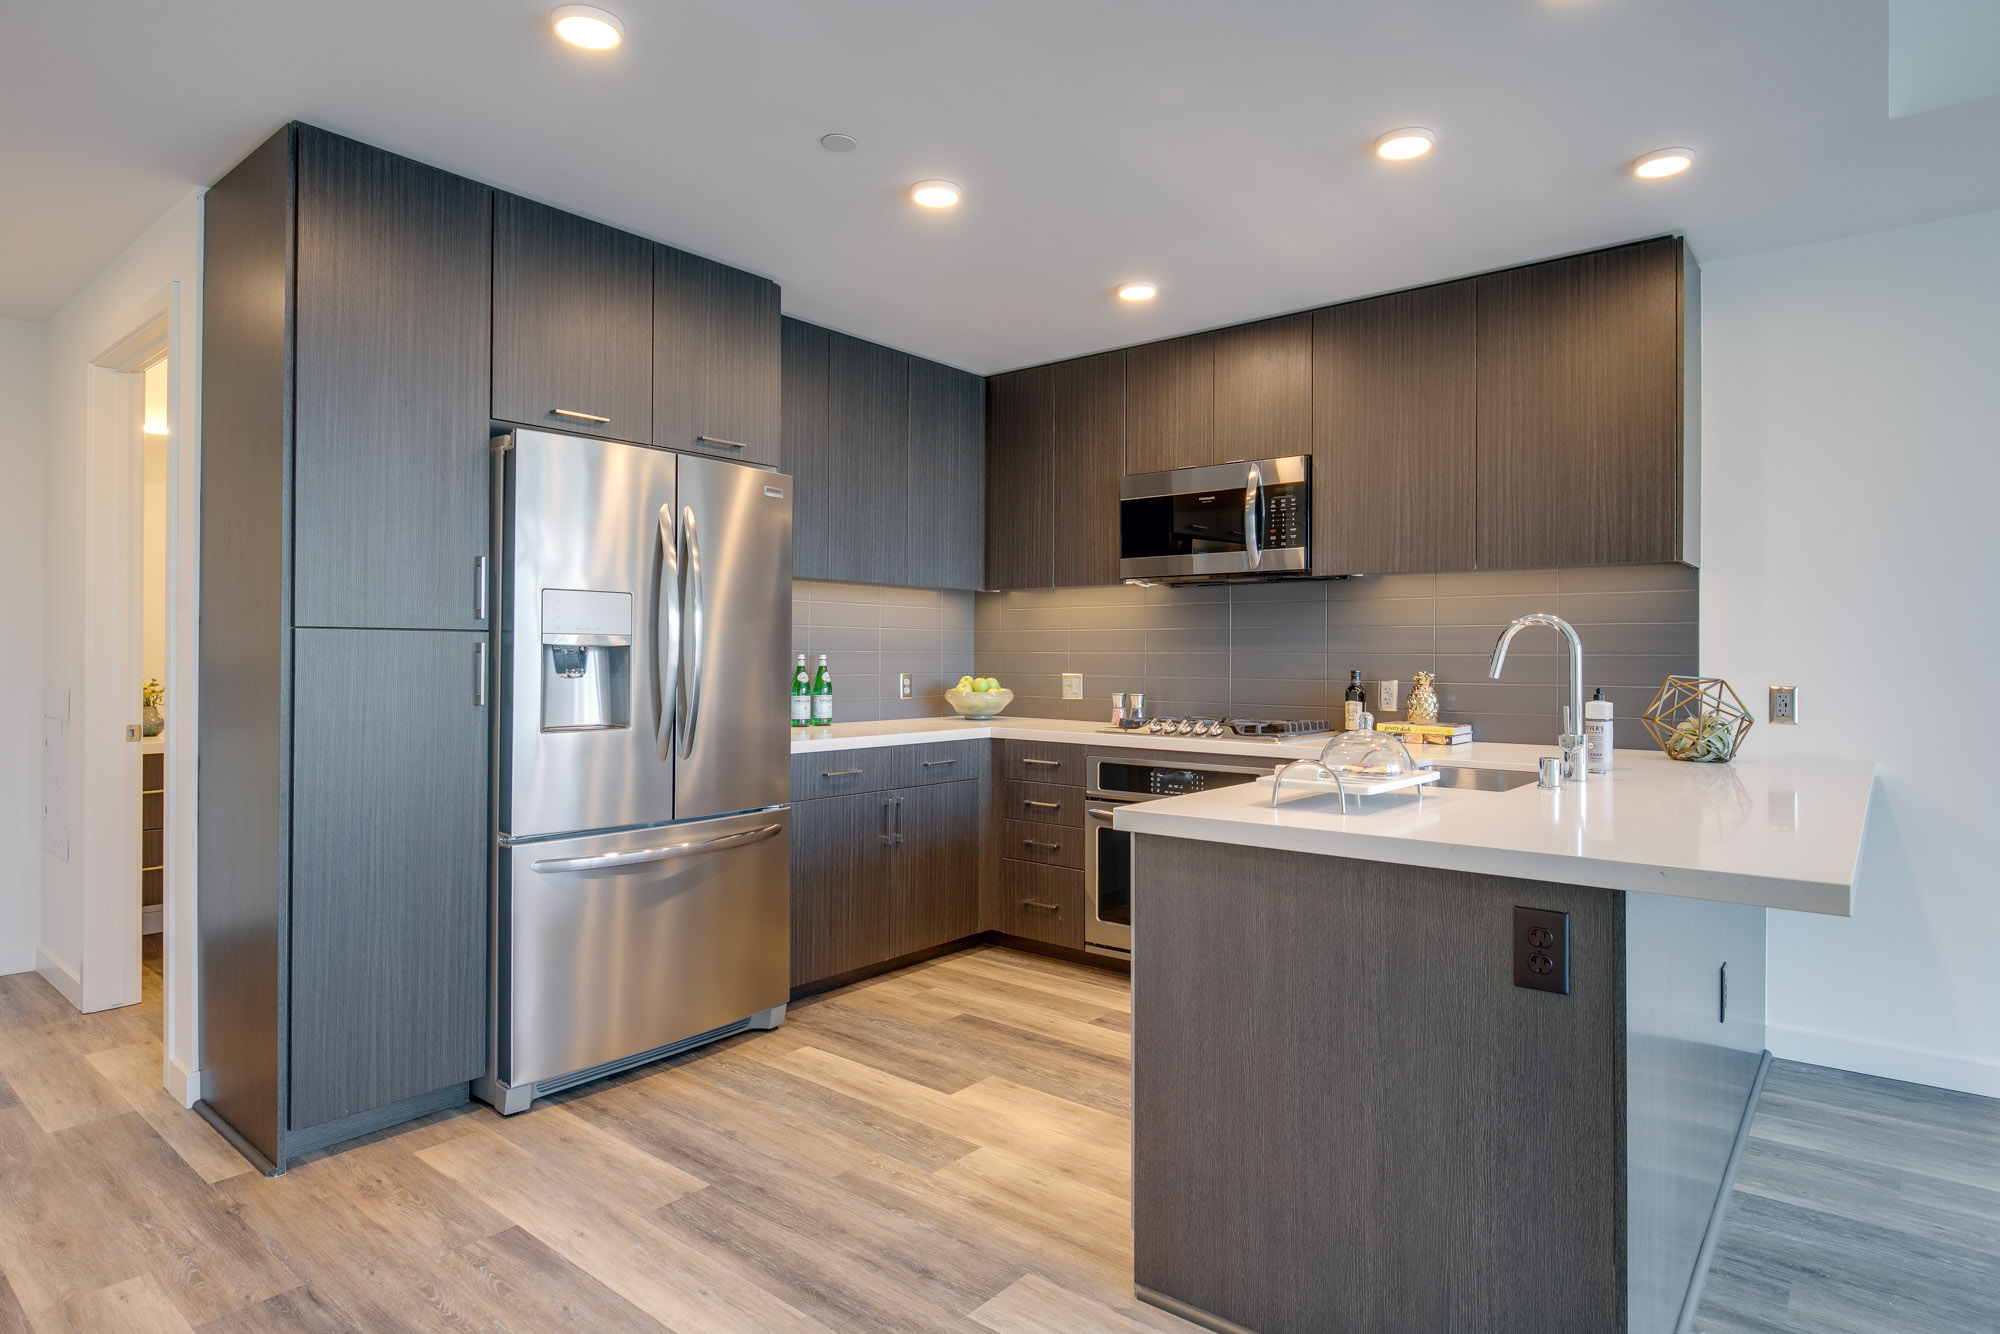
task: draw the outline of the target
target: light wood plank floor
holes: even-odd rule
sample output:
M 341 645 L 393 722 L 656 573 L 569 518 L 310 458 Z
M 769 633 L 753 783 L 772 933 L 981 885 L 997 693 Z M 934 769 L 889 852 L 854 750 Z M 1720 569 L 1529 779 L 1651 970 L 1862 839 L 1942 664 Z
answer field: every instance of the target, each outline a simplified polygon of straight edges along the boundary
M 264 1179 L 159 1089 L 158 976 L 141 1007 L 80 1017 L 34 974 L 0 979 L 0 1331 L 597 1331 L 963 1331 L 967 1334 L 1186 1331 L 1195 1327 L 1134 1301 L 1129 1287 L 1129 987 L 1115 975 L 1003 949 L 983 947 L 801 1003 L 782 1026 L 552 1099 L 511 1120 L 471 1106 L 310 1159 L 279 1179 Z
M 1780 1060 L 1774 1063 L 1750 1135 L 1694 1327 L 1698 1334 L 1991 1334 L 2000 1331 L 2000 1101 Z
M 0 978 L 0 1331 L 598 1331 L 963 1331 L 967 1334 L 1117 1334 L 1194 1329 L 1130 1297 L 1128 986 L 1116 976 L 995 947 L 931 962 L 798 1005 L 784 1026 L 555 1098 L 512 1120 L 467 1107 L 316 1157 L 277 1181 L 264 1179 L 161 1090 L 156 953 L 142 1006 L 80 1017 L 35 975 Z M 2000 1330 L 2000 1103 L 1781 1063 L 1769 1083 L 1696 1328 L 1706 1334 Z

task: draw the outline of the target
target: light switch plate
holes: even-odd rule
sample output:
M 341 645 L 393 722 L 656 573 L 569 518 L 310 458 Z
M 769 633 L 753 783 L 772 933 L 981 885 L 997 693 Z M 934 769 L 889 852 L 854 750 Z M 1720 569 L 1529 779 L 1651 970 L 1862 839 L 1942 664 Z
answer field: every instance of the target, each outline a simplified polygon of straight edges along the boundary
M 905 672 L 899 675 L 899 690 L 901 699 L 906 700 L 913 698 L 913 673 Z
M 1081 673 L 1066 672 L 1061 674 L 1062 688 L 1062 699 L 1083 699 L 1083 677 Z
M 1796 686 L 1784 686 L 1774 685 L 1769 688 L 1769 722 L 1778 725 L 1796 725 L 1798 704 L 1797 698 L 1798 690 Z

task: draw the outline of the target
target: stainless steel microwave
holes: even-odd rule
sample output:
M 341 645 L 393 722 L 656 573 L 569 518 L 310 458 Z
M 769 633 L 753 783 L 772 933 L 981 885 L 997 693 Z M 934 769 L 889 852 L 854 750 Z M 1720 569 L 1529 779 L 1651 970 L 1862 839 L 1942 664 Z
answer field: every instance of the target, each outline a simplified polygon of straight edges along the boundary
M 1308 457 L 1298 456 L 1125 476 L 1120 487 L 1120 577 L 1139 581 L 1248 580 L 1309 575 L 1310 494 Z

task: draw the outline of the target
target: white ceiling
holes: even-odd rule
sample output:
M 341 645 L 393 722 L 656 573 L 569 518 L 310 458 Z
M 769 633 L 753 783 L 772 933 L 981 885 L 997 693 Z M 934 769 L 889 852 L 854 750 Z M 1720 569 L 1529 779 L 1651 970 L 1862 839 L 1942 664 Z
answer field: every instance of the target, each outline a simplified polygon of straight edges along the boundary
M 553 40 L 544 0 L 72 0 L 5 6 L 0 36 L 0 314 L 42 320 L 192 183 L 208 184 L 286 119 L 300 118 L 777 278 L 788 312 L 984 373 L 1678 229 L 1705 260 L 2000 206 L 2000 97 L 1891 120 L 1887 113 L 1887 0 L 1128 0 L 606 0 L 625 19 L 626 46 L 604 57 Z M 1685 178 L 1639 183 L 1624 170 L 1633 155 L 1668 144 L 1694 146 L 1700 162 Z M 1374 136 L 1405 124 L 1435 129 L 1436 152 L 1399 166 L 1370 156 Z M 933 175 L 962 183 L 965 202 L 943 215 L 915 209 L 901 191 Z M 1122 306 L 1108 289 L 1138 275 L 1162 284 L 1151 306 Z M 817 145 L 829 130 L 856 135 L 860 150 L 833 155 Z

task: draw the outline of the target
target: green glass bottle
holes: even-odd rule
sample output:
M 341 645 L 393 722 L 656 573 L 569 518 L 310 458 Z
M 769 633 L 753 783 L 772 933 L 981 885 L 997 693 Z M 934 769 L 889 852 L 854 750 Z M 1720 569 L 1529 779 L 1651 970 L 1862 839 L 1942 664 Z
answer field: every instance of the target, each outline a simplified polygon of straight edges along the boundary
M 813 725 L 827 725 L 833 722 L 833 686 L 826 655 L 821 653 L 811 685 L 811 712 Z
M 796 727 L 809 727 L 812 721 L 811 698 L 811 677 L 806 665 L 806 656 L 802 652 L 796 656 L 791 689 L 791 726 Z

